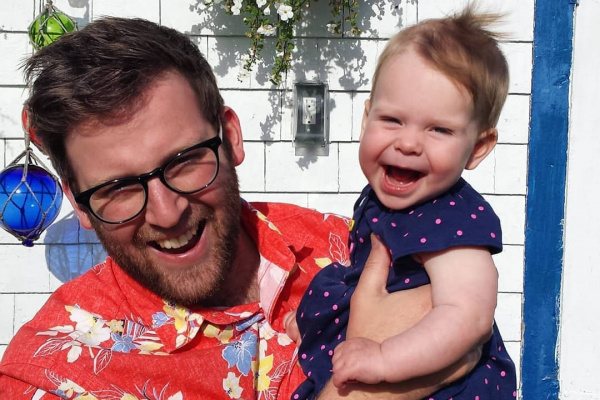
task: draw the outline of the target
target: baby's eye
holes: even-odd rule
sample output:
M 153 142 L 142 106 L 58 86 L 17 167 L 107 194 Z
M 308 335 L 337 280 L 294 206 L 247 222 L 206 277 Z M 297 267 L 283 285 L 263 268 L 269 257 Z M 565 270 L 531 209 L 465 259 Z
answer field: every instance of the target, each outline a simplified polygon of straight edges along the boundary
M 383 116 L 381 119 L 386 122 L 394 123 L 399 124 L 401 124 L 401 121 L 395 117 Z
M 432 129 L 436 132 L 444 134 L 450 134 L 454 133 L 450 129 L 442 127 L 435 127 Z

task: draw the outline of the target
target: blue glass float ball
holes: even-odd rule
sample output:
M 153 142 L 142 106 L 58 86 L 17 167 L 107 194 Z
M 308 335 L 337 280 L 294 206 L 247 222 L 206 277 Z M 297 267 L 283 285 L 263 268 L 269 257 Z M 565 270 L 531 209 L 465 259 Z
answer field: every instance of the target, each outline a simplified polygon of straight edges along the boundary
M 54 176 L 44 169 L 35 165 L 29 165 L 27 175 L 24 180 L 24 165 L 19 164 L 8 168 L 0 173 L 0 224 L 5 230 L 22 239 L 25 245 L 32 245 L 32 241 L 38 238 L 42 231 L 48 227 L 56 218 L 59 214 L 62 202 L 62 189 Z

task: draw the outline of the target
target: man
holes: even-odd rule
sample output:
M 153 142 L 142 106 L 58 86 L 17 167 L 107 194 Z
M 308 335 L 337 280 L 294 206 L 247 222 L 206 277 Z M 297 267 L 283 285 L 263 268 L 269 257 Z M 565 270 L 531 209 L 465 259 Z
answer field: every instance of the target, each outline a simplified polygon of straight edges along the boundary
M 346 262 L 347 220 L 294 206 L 268 203 L 250 204 L 240 199 L 235 169 L 245 158 L 240 124 L 234 111 L 223 105 L 212 71 L 194 44 L 183 35 L 146 21 L 111 18 L 97 21 L 38 52 L 26 64 L 26 77 L 32 92 L 27 102 L 31 123 L 62 180 L 64 191 L 85 229 L 94 229 L 110 256 L 104 263 L 58 289 L 34 318 L 20 330 L 6 350 L 0 369 L 0 399 L 228 399 L 287 399 L 304 377 L 296 362 L 296 346 L 283 331 L 284 314 L 295 309 L 306 286 L 318 269 L 316 259 Z M 349 334 L 376 337 L 407 328 L 431 307 L 427 289 L 394 297 L 384 292 L 385 275 L 375 271 L 357 293 Z M 390 394 L 398 398 L 420 398 L 436 389 L 443 379 L 472 365 L 472 361 L 435 377 L 392 387 L 350 387 L 350 396 Z M 389 304 L 398 301 L 410 310 L 393 321 L 376 320 L 383 313 L 368 309 L 373 302 L 360 302 L 361 297 L 379 296 L 381 310 L 394 310 Z M 320 398 L 329 399 L 345 394 L 329 385 Z M 385 250 L 376 254 L 374 266 L 389 266 Z

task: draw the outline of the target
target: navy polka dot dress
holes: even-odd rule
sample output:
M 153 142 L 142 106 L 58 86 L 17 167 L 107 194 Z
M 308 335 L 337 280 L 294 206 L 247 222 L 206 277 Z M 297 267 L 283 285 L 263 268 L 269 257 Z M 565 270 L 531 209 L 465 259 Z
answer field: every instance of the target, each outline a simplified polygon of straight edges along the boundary
M 335 263 L 326 267 L 316 275 L 306 292 L 297 311 L 297 318 L 302 341 L 299 351 L 299 361 L 307 377 L 292 396 L 293 400 L 316 398 L 331 376 L 333 350 L 345 337 L 351 297 L 371 249 L 370 232 L 377 234 L 390 250 L 393 262 L 386 288 L 391 292 L 417 287 L 429 283 L 429 279 L 422 265 L 416 262 L 410 255 L 427 251 L 438 251 L 455 246 L 480 246 L 489 248 L 492 254 L 500 252 L 502 247 L 500 221 L 490 206 L 462 177 L 448 192 L 434 199 L 406 210 L 389 210 L 380 203 L 371 187 L 367 186 L 355 204 L 354 223 L 350 234 L 351 268 Z M 516 374 L 514 365 L 505 348 L 498 329 L 494 323 L 492 339 L 484 345 L 481 360 L 471 373 L 461 380 L 442 389 L 427 398 L 433 400 L 500 400 L 516 398 Z

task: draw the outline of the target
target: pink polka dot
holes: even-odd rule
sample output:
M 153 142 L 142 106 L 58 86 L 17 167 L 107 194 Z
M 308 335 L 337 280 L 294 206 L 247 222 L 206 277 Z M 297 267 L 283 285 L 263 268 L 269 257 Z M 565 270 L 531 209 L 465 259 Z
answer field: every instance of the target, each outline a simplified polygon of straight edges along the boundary
M 307 357 L 307 355 L 306 354 L 302 354 L 301 357 L 302 359 L 306 359 Z
M 378 222 L 378 218 L 374 218 L 373 217 L 372 222 L 377 223 Z
M 503 377 L 507 376 L 506 375 L 506 372 L 505 371 L 501 371 L 500 375 Z
M 463 231 L 461 230 L 459 230 L 455 233 L 459 236 L 462 236 L 463 235 Z
M 478 218 L 477 217 L 477 215 L 473 214 L 471 214 L 471 218 L 474 219 Z
M 392 227 L 396 227 L 396 223 L 394 222 L 392 222 L 391 225 Z
M 513 391 L 513 397 L 516 397 L 516 391 Z
M 450 201 L 449 205 L 450 204 L 452 206 L 454 206 L 456 203 L 454 201 Z
M 339 340 L 341 340 L 341 334 L 339 334 L 337 338 Z
M 484 207 L 483 206 L 479 206 L 478 209 L 478 210 L 483 211 L 484 209 Z
M 437 201 L 437 200 L 438 199 L 433 200 L 432 204 L 433 203 L 434 205 Z
M 324 291 L 324 295 L 323 293 L 324 297 L 328 297 L 330 293 L 326 291 L 325 293 Z
M 411 210 L 409 213 L 409 215 L 412 215 L 414 212 L 414 210 Z
M 323 350 L 325 349 L 325 345 L 321 345 L 320 349 Z
M 333 355 L 333 350 L 329 350 L 328 354 L 331 356 Z
M 440 223 L 441 225 L 442 220 L 439 218 L 438 217 L 435 221 L 435 223 L 439 225 Z
M 486 367 L 489 369 L 491 369 L 491 366 L 488 364 L 486 364 Z
M 491 232 L 490 235 L 492 238 L 496 238 L 496 234 L 493 232 Z
M 360 239 L 359 237 L 359 242 L 362 243 L 364 243 L 364 239 L 361 237 Z
M 479 396 L 475 396 L 475 400 L 480 400 L 480 397 Z
M 334 320 L 335 324 L 338 324 L 340 320 L 338 319 L 340 318 L 337 318 Z
M 332 308 L 333 310 L 337 310 L 338 308 L 338 306 L 337 305 L 333 305 Z
M 297 395 L 296 393 L 294 396 L 294 399 L 298 399 L 299 397 L 298 393 Z
M 310 377 L 312 373 L 312 371 L 309 371 L 307 375 L 308 376 Z
M 404 237 L 407 237 L 409 233 L 408 232 L 404 234 Z
M 419 216 L 417 217 L 421 217 L 423 214 L 423 213 L 421 213 L 417 215 Z
M 486 377 L 484 381 L 486 385 L 488 384 L 488 380 Z
M 409 277 L 408 279 L 407 277 L 404 282 L 406 284 L 408 284 L 410 281 Z
M 316 315 L 314 316 L 319 316 L 320 314 L 320 312 L 318 312 L 314 314 Z
M 312 295 L 312 291 L 313 293 L 312 289 L 310 290 L 309 291 L 309 295 Z
M 320 335 L 322 332 L 322 330 L 319 330 L 317 333 L 317 335 Z
M 427 239 L 425 238 L 421 238 L 420 241 L 422 243 L 426 243 Z
M 301 313 L 301 318 L 305 317 L 304 316 L 304 312 Z
M 498 346 L 498 350 L 499 352 L 502 351 L 502 347 L 500 346 Z
M 499 385 L 496 385 L 498 386 L 496 387 L 498 392 L 500 389 Z

